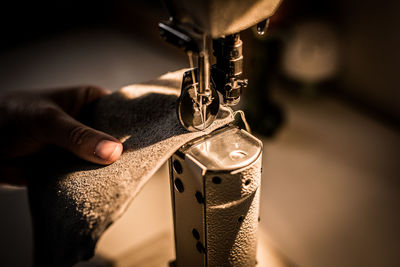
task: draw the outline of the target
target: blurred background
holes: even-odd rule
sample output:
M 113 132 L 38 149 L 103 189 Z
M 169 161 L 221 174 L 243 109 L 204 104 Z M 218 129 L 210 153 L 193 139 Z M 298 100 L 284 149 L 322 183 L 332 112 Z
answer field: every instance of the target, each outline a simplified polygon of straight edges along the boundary
M 243 32 L 245 74 L 250 81 L 239 108 L 243 109 L 256 135 L 264 141 L 263 178 L 262 184 L 260 266 L 400 266 L 400 148 L 400 97 L 399 52 L 400 2 L 396 1 L 312 0 L 283 0 L 265 35 L 259 36 L 253 28 Z M 95 84 L 116 90 L 125 85 L 149 80 L 157 76 L 189 65 L 185 54 L 160 39 L 156 23 L 168 19 L 168 14 L 160 0 L 42 1 L 22 1 L 2 2 L 0 12 L 0 90 L 34 90 L 80 84 Z M 166 261 L 173 258 L 172 223 L 167 169 L 165 165 L 146 186 L 124 216 L 108 230 L 99 243 L 94 260 L 79 266 L 166 266 Z M 32 266 L 32 234 L 26 190 L 0 188 L 0 266 Z

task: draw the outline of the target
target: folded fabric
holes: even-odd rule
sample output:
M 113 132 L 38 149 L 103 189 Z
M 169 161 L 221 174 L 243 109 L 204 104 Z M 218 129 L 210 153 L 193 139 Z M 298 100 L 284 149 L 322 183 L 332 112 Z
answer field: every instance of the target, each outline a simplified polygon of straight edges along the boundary
M 206 131 L 190 132 L 181 127 L 177 119 L 175 108 L 182 80 L 183 70 L 166 74 L 151 82 L 124 87 L 119 91 L 100 99 L 85 115 L 85 122 L 95 128 L 108 133 L 121 140 L 124 146 L 124 152 L 118 161 L 108 166 L 100 166 L 80 160 L 66 152 L 55 150 L 46 158 L 38 158 L 32 162 L 32 178 L 29 185 L 29 194 L 34 230 L 35 262 L 37 266 L 70 266 L 79 261 L 88 259 L 93 256 L 96 243 L 104 231 L 123 214 L 127 207 L 145 184 L 157 170 L 176 150 L 189 141 L 233 121 L 231 110 L 221 107 L 217 120 Z

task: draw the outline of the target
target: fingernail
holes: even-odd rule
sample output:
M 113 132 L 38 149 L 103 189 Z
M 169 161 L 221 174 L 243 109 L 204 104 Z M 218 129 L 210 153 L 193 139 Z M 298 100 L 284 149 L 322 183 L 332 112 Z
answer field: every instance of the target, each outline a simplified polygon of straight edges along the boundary
M 95 155 L 102 159 L 106 161 L 112 161 L 112 162 L 118 159 L 122 152 L 122 144 L 115 142 L 107 140 L 103 140 L 97 144 L 95 151 Z

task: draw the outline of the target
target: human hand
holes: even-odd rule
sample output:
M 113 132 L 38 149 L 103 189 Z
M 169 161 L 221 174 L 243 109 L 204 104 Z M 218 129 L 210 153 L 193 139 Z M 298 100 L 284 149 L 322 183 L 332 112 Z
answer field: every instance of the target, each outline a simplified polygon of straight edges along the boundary
M 94 86 L 80 87 L 34 92 L 9 92 L 0 94 L 0 128 L 1 132 L 0 145 L 0 181 L 13 184 L 20 184 L 21 179 L 19 171 L 7 165 L 8 160 L 14 161 L 26 156 L 32 156 L 48 145 L 55 145 L 71 152 L 83 159 L 94 163 L 106 165 L 118 160 L 123 150 L 121 142 L 117 139 L 107 134 L 89 127 L 75 119 L 83 108 L 97 99 L 111 92 Z

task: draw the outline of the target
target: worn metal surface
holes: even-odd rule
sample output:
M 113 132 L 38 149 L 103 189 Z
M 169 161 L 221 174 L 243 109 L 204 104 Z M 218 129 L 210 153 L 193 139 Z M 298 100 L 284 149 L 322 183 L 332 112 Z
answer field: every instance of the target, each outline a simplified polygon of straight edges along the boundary
M 259 198 L 260 194 L 262 145 L 260 141 L 246 132 L 235 128 L 228 127 L 219 131 L 215 134 L 202 139 L 181 149 L 170 158 L 170 166 L 171 187 L 175 229 L 176 263 L 177 267 L 189 266 L 193 267 L 202 266 L 238 266 L 248 267 L 256 265 L 257 232 L 259 213 Z
M 171 15 L 182 22 L 188 22 L 196 26 L 200 30 L 208 34 L 214 38 L 239 32 L 256 24 L 263 20 L 272 16 L 281 1 L 282 0 L 189 0 L 165 0 Z

